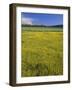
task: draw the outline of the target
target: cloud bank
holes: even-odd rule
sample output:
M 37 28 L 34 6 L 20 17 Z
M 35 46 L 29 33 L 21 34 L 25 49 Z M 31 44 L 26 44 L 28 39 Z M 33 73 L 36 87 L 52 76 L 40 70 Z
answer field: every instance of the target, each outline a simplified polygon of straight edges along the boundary
M 21 20 L 21 22 L 23 25 L 27 24 L 28 25 L 32 25 L 33 23 L 33 19 L 31 18 L 23 17 Z

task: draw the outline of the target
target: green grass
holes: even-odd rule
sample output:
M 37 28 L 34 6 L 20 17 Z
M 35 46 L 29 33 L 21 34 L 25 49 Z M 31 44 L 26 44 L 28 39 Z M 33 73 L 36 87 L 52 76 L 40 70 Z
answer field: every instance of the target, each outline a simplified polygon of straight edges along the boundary
M 58 75 L 62 75 L 63 73 L 63 34 L 62 30 L 58 32 L 56 31 L 51 30 L 50 32 L 48 27 L 48 31 L 42 32 L 44 31 L 40 32 L 42 31 L 26 31 L 26 29 L 24 30 L 22 30 L 22 40 L 21 42 L 22 46 L 21 50 L 22 54 L 22 59 L 21 72 L 21 76 L 24 77 L 39 76 L 47 76 Z M 28 28 L 29 30 L 29 27 Z
M 49 31 L 53 32 L 51 31 L 57 32 L 61 32 L 62 30 L 62 28 L 58 28 L 54 27 L 55 28 L 51 27 L 34 27 L 30 26 L 30 27 L 25 26 L 21 28 L 23 29 L 21 30 L 27 31 L 40 32 L 44 31 L 45 32 Z

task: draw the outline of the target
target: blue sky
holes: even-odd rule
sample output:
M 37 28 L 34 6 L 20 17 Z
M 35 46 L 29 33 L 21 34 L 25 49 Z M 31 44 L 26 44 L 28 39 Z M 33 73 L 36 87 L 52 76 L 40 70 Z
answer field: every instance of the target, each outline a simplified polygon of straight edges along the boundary
M 35 25 L 45 25 L 50 26 L 55 25 L 59 25 L 63 24 L 63 15 L 61 14 L 47 14 L 33 13 L 26 13 L 22 12 L 21 15 L 21 20 L 22 24 L 26 24 Z

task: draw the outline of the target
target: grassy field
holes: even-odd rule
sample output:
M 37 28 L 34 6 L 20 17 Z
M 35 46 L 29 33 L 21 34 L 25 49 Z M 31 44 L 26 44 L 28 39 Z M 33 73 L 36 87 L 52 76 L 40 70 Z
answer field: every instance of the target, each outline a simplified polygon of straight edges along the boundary
M 44 31 L 45 32 L 49 31 L 60 32 L 62 31 L 62 28 L 58 28 L 54 27 L 55 28 L 47 27 L 33 27 L 29 26 L 31 27 L 24 26 L 23 28 L 22 26 L 22 30 L 27 31 L 40 32 Z
M 22 55 L 22 59 L 21 72 L 21 76 L 24 77 L 39 76 L 46 76 L 50 75 L 48 76 L 55 75 L 62 75 L 63 73 L 63 34 L 62 30 L 58 32 L 58 28 L 57 29 L 57 30 L 51 29 L 53 30 L 50 31 L 48 27 L 48 32 L 46 27 L 46 31 L 42 30 L 44 31 L 39 30 L 38 32 L 38 27 L 36 30 L 36 27 L 34 32 L 33 30 L 31 31 L 29 27 L 28 26 L 27 31 L 25 27 L 22 31 L 22 39 L 21 43 L 22 47 L 21 49 Z M 35 29 L 33 27 L 32 29 Z

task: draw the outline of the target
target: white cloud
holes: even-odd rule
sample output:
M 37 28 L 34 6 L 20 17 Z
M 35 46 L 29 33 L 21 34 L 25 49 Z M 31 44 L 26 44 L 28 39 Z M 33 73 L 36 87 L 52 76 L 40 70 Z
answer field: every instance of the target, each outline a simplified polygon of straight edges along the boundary
M 24 17 L 21 19 L 21 23 L 24 24 L 32 25 L 33 23 L 33 19 L 31 18 Z

